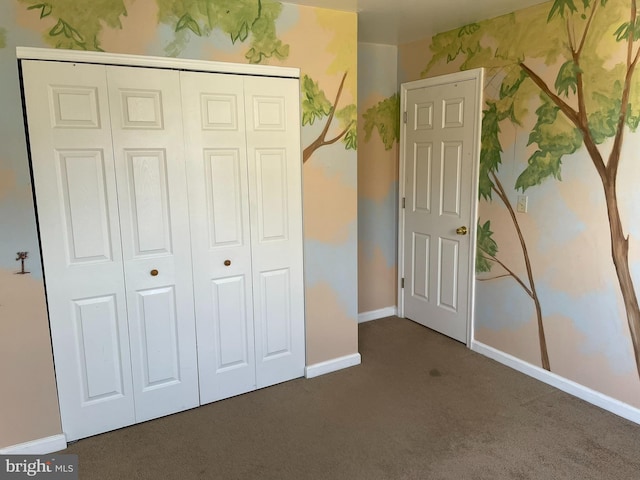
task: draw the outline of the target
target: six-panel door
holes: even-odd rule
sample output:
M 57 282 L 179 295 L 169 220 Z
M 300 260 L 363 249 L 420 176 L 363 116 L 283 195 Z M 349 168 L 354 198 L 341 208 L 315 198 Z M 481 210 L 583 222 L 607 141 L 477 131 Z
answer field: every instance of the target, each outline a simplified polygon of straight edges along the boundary
M 404 237 L 404 316 L 459 341 L 466 342 L 467 337 L 468 301 L 469 267 L 471 236 L 465 234 L 473 228 L 472 195 L 472 176 L 477 107 L 476 80 L 464 80 L 424 87 L 416 86 L 407 90 L 405 102 L 407 117 L 404 142 L 405 184 Z

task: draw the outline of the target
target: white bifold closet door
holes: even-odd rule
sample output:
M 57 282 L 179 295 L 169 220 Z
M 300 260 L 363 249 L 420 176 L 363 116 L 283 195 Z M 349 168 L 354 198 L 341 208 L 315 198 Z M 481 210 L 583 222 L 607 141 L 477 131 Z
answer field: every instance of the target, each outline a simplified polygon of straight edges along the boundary
M 22 69 L 35 191 L 62 422 L 68 440 L 89 436 L 302 376 L 305 362 L 299 90 L 298 79 L 189 72 L 175 70 L 24 60 Z
M 199 405 L 190 244 L 178 72 L 36 61 L 22 62 L 33 171 L 63 431 L 69 441 Z
M 300 138 L 298 80 L 290 79 L 182 72 L 181 76 L 185 129 L 194 273 L 201 403 L 206 403 L 304 375 L 304 306 L 303 299 Z

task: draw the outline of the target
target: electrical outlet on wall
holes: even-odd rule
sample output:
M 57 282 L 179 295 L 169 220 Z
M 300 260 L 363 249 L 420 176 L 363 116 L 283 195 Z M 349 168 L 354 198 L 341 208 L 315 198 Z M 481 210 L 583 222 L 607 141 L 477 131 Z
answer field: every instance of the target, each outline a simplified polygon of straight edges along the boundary
M 528 209 L 528 196 L 524 195 L 519 195 L 517 198 L 517 211 L 521 213 L 527 213 Z

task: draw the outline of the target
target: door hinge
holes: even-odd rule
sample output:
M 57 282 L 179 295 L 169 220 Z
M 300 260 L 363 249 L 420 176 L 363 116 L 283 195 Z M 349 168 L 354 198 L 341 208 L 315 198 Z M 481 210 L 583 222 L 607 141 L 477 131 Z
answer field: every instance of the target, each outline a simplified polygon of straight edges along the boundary
M 404 289 L 405 281 L 405 280 L 403 277 L 401 280 L 401 288 Z
M 404 196 L 402 199 L 402 207 L 403 209 L 406 208 L 406 199 Z
M 407 121 L 407 112 L 405 112 L 407 111 L 403 112 L 403 121 L 406 125 Z

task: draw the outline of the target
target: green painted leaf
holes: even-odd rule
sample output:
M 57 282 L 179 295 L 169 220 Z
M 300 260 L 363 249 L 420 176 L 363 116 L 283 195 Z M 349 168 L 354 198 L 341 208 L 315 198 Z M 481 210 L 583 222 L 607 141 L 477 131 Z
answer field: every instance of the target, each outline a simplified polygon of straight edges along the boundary
M 636 19 L 632 25 L 630 22 L 626 22 L 620 25 L 614 33 L 615 38 L 616 36 L 616 41 L 620 42 L 622 41 L 626 41 L 633 30 L 634 40 L 640 39 L 640 19 Z
M 627 39 L 629 36 L 631 28 L 631 24 L 628 22 L 624 23 L 618 27 L 614 33 L 614 37 L 615 36 L 617 41 L 619 42 Z
M 16 2 L 26 6 L 27 10 L 39 10 L 41 19 L 50 18 L 56 23 L 52 28 L 45 30 L 45 40 L 52 46 L 56 48 L 91 50 L 101 50 L 99 37 L 104 27 L 122 28 L 120 18 L 128 13 L 123 0 L 102 0 L 91 2 L 80 2 L 69 0 L 60 0 L 43 2 L 42 0 L 16 0 Z
M 248 38 L 249 32 L 249 28 L 248 24 L 245 22 L 240 25 L 240 26 L 235 32 L 231 32 L 230 37 L 231 35 L 231 41 L 235 44 L 238 40 L 242 42 L 243 42 Z
M 473 23 L 463 27 L 459 29 L 458 36 L 460 37 L 466 35 L 470 35 L 478 31 L 481 27 L 477 23 Z
M 572 90 L 574 95 L 577 91 L 577 74 L 581 72 L 580 69 L 573 60 L 569 60 L 562 65 L 559 70 L 555 83 L 556 92 L 561 95 L 569 96 L 569 90 Z
M 598 107 L 598 109 L 589 115 L 588 119 L 590 132 L 594 140 L 597 144 L 601 144 L 616 134 L 620 114 L 621 104 L 620 96 L 622 89 L 621 83 L 617 82 L 613 89 L 613 92 L 619 92 L 619 95 L 606 95 L 595 91 L 592 96 Z
M 65 24 L 61 19 L 59 19 L 55 26 L 50 29 L 49 34 L 51 36 L 56 36 L 61 34 L 64 32 L 64 28 Z
M 577 151 L 583 143 L 582 134 L 563 116 L 558 116 L 559 109 L 545 94 L 541 95 L 542 104 L 536 111 L 538 118 L 536 124 L 529 137 L 529 145 L 537 144 L 538 148 L 531 156 L 528 161 L 528 165 L 518 178 L 516 182 L 516 189 L 520 189 L 524 192 L 528 188 L 540 184 L 550 176 L 561 181 L 561 170 L 562 158 Z
M 282 10 L 282 6 L 279 2 L 262 0 L 260 3 L 260 16 L 255 20 L 251 26 L 251 44 L 255 54 L 247 57 L 250 63 L 259 63 L 266 58 L 275 57 L 281 60 L 286 59 L 289 54 L 290 48 L 288 44 L 284 44 L 281 40 L 277 38 L 276 29 L 276 21 Z
M 201 36 L 201 31 L 200 27 L 197 22 L 193 19 L 189 13 L 185 13 L 176 24 L 176 32 L 180 31 L 186 28 L 192 31 L 195 35 Z
M 628 114 L 626 123 L 629 129 L 633 132 L 635 132 L 640 124 L 640 115 L 638 114 L 634 114 L 632 111 L 632 106 L 633 105 L 629 104 L 628 109 L 630 113 Z
M 492 261 L 486 258 L 486 254 L 495 257 L 498 251 L 498 245 L 492 237 L 493 233 L 491 230 L 490 222 L 489 220 L 482 224 L 478 219 L 477 232 L 477 243 L 476 266 L 476 273 L 485 273 L 490 271 L 493 265 Z
M 342 141 L 345 145 L 345 149 L 357 150 L 357 106 L 354 104 L 349 104 L 336 112 L 335 116 L 340 122 L 340 126 L 342 130 L 348 129 L 345 135 L 342 139 Z
M 302 79 L 301 85 L 302 93 L 302 125 L 313 124 L 317 119 L 321 119 L 329 114 L 332 108 L 332 104 L 327 99 L 323 91 L 319 87 L 318 83 L 313 81 L 309 76 L 305 74 Z
M 496 103 L 492 102 L 487 103 L 488 108 L 483 111 L 479 176 L 479 197 L 489 201 L 492 199 L 492 195 L 494 184 L 490 177 L 490 173 L 496 173 L 501 162 L 502 147 L 499 140 L 499 135 L 500 131 L 499 124 L 500 119 L 497 109 Z
M 547 20 L 550 21 L 555 15 L 560 15 L 563 19 L 568 10 L 571 14 L 571 12 L 576 12 L 577 8 L 573 0 L 555 0 L 550 11 L 549 15 Z
M 81 34 L 74 28 L 65 22 L 64 27 L 64 33 L 66 37 L 71 39 L 75 42 L 80 46 L 84 47 L 85 41 Z
M 350 150 L 357 150 L 357 129 L 355 128 L 351 128 L 346 134 L 343 139 L 343 143 L 345 144 L 345 149 Z
M 513 96 L 519 89 L 523 81 L 528 78 L 526 72 L 520 68 L 515 69 L 517 76 L 514 78 L 509 75 L 506 76 L 502 83 L 500 87 L 500 99 Z
M 174 26 L 176 37 L 165 49 L 169 55 L 178 55 L 186 46 L 189 40 L 180 33 L 187 27 L 199 36 L 208 36 L 215 30 L 219 30 L 228 35 L 232 43 L 247 43 L 245 57 L 249 63 L 260 63 L 269 58 L 274 57 L 282 60 L 288 57 L 290 47 L 277 38 L 276 22 L 283 9 L 281 2 L 274 0 L 155 0 L 158 5 L 159 22 Z
M 33 5 L 28 7 L 27 10 L 40 9 L 40 17 L 41 19 L 51 15 L 52 11 L 52 7 L 50 4 L 46 3 L 39 3 L 41 4 Z
M 388 98 L 379 102 L 374 106 L 370 108 L 362 115 L 364 122 L 365 141 L 369 141 L 374 128 L 377 130 L 386 150 L 390 150 L 395 143 L 399 141 L 400 119 L 400 99 L 397 93 Z

